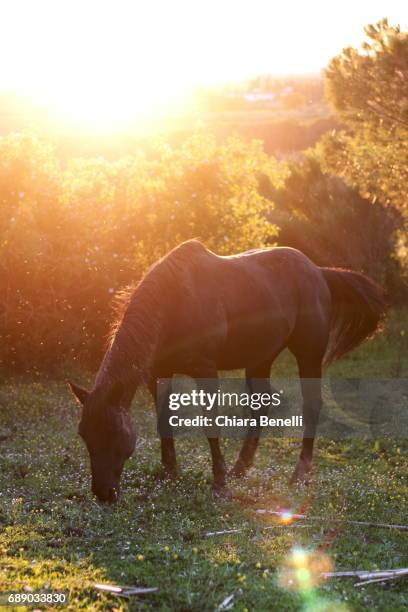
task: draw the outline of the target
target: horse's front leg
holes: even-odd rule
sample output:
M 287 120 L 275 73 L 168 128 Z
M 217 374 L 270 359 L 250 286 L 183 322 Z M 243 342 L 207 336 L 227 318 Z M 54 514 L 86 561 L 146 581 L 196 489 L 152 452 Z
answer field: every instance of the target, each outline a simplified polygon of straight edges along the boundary
M 177 464 L 174 440 L 170 427 L 166 427 L 166 422 L 168 425 L 169 414 L 169 396 L 172 389 L 171 378 L 165 379 L 160 379 L 154 378 L 149 383 L 149 389 L 154 399 L 155 403 L 157 418 L 157 427 L 160 438 L 161 450 L 161 457 L 162 469 L 158 476 L 165 479 L 175 479 L 177 475 Z
M 239 478 L 244 477 L 248 470 L 253 465 L 254 458 L 259 442 L 261 432 L 260 417 L 268 413 L 268 409 L 262 406 L 261 409 L 252 411 L 251 415 L 257 422 L 256 426 L 248 429 L 247 433 L 238 457 L 235 464 L 230 473 L 231 478 Z M 269 380 L 270 375 L 271 363 L 267 363 L 254 369 L 246 368 L 246 381 L 251 394 L 258 392 L 271 394 L 275 391 L 272 387 Z
M 212 489 L 214 497 L 217 498 L 230 499 L 232 495 L 226 484 L 227 470 L 226 465 L 220 445 L 218 434 L 218 429 L 215 424 L 218 411 L 216 402 L 215 402 L 210 414 L 206 410 L 203 406 L 203 411 L 206 415 L 211 417 L 213 424 L 206 433 L 210 449 L 212 461 L 213 482 Z M 205 379 L 204 385 L 206 393 L 218 393 L 219 385 L 218 373 L 215 367 L 211 368 L 204 367 L 199 369 L 194 375 L 200 389 L 203 385 L 203 379 Z
M 229 499 L 233 496 L 228 488 L 226 482 L 227 471 L 225 461 L 220 447 L 219 438 L 214 438 L 208 437 L 212 460 L 213 482 L 212 489 L 214 497 L 218 498 Z
M 303 402 L 303 412 L 304 428 L 301 452 L 296 467 L 290 480 L 290 484 L 299 483 L 306 483 L 310 480 L 312 468 L 312 462 L 314 442 L 322 404 L 321 381 L 321 363 L 313 365 L 309 364 L 304 364 L 298 360 L 301 383 Z

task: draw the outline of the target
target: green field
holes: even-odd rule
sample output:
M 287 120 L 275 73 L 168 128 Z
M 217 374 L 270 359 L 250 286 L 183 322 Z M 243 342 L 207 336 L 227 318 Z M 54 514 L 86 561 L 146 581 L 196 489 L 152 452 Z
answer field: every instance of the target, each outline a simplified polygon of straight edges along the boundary
M 210 494 L 210 458 L 205 440 L 177 441 L 180 475 L 176 483 L 161 483 L 154 477 L 160 462 L 151 400 L 144 391 L 135 398 L 134 415 L 140 432 L 135 454 L 124 471 L 122 500 L 114 507 L 100 506 L 91 496 L 87 453 L 75 431 L 77 417 L 74 403 L 62 381 L 36 382 L 13 378 L 0 386 L 0 555 L 0 591 L 49 588 L 69 591 L 70 609 L 104 610 L 108 609 L 200 611 L 217 609 L 227 596 L 234 595 L 231 609 L 240 611 L 293 610 L 389 610 L 395 612 L 408 609 L 407 579 L 359 587 L 353 578 L 320 581 L 320 569 L 359 570 L 408 567 L 408 532 L 348 525 L 341 519 L 400 524 L 407 524 L 408 481 L 407 440 L 374 440 L 320 441 L 316 455 L 314 485 L 293 490 L 286 485 L 298 455 L 299 441 L 284 439 L 263 439 L 256 464 L 245 481 L 232 484 L 233 501 L 213 501 Z M 331 369 L 330 374 L 339 376 L 408 377 L 404 328 L 398 315 L 387 334 L 365 345 Z M 125 599 L 100 593 L 92 585 L 96 582 L 159 588 L 156 593 Z M 300 520 L 288 525 L 277 525 L 255 511 L 284 507 L 319 520 Z M 275 375 L 293 376 L 293 362 L 285 354 L 276 366 Z M 303 573 L 291 573 L 292 548 L 303 549 Z M 238 442 L 224 442 L 229 465 L 237 453 Z M 241 529 L 239 533 L 205 537 L 206 531 Z

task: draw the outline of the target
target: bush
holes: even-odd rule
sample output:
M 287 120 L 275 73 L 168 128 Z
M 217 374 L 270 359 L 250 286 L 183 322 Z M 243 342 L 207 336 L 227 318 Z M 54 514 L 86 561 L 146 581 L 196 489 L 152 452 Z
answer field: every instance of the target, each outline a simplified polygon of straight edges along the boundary
M 358 191 L 349 186 L 340 178 L 323 172 L 317 159 L 311 153 L 302 160 L 286 163 L 286 179 L 282 187 L 275 189 L 266 178 L 261 183 L 261 192 L 276 203 L 269 216 L 270 220 L 280 226 L 279 243 L 297 248 L 309 256 L 317 265 L 342 267 L 365 272 L 388 288 L 389 292 L 394 295 L 403 291 L 401 284 L 401 272 L 398 261 L 395 256 L 397 233 L 403 222 L 402 215 L 395 209 L 383 206 L 379 201 L 374 203 L 360 196 Z
M 85 360 L 93 364 L 100 358 L 108 326 L 112 296 L 121 287 L 139 278 L 147 266 L 183 240 L 197 236 L 218 253 L 227 254 L 268 243 L 276 238 L 277 228 L 265 220 L 266 200 L 259 194 L 257 178 L 260 171 L 269 172 L 267 159 L 258 143 L 245 144 L 236 138 L 219 147 L 212 138 L 198 133 L 176 150 L 159 142 L 149 154 L 142 152 L 114 161 L 102 159 L 73 159 L 63 164 L 50 146 L 31 135 L 16 134 L 0 140 L 0 287 L 0 367 L 26 371 L 57 365 L 68 358 Z

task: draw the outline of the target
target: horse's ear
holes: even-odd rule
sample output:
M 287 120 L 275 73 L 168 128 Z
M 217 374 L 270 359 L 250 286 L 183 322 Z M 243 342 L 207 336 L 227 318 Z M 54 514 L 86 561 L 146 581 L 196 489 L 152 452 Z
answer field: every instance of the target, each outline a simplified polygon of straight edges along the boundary
M 73 383 L 69 381 L 67 381 L 68 386 L 78 402 L 83 406 L 85 403 L 89 395 L 89 392 Z
M 109 390 L 107 398 L 110 404 L 119 406 L 123 396 L 124 391 L 124 387 L 122 382 L 118 381 L 116 381 Z

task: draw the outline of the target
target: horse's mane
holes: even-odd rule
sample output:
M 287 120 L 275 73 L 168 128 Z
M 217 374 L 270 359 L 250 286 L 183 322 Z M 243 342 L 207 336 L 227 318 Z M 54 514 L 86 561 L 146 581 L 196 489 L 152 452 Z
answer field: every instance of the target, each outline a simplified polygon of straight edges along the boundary
M 113 303 L 113 309 L 114 317 L 109 331 L 108 344 L 110 346 L 124 318 L 125 313 L 132 310 L 132 307 L 141 295 L 143 289 L 148 287 L 149 291 L 144 291 L 144 299 L 148 297 L 153 300 L 158 297 L 159 292 L 163 290 L 169 283 L 174 282 L 176 276 L 180 279 L 180 273 L 186 270 L 186 265 L 192 264 L 192 259 L 209 252 L 206 248 L 200 241 L 193 239 L 180 244 L 172 250 L 166 255 L 150 266 L 142 278 L 138 282 L 129 285 L 116 292 Z
M 209 253 L 205 246 L 197 240 L 191 240 L 181 244 L 151 266 L 139 282 L 128 286 L 116 293 L 113 305 L 114 316 L 108 336 L 108 354 L 115 343 L 122 353 L 130 358 L 135 355 L 135 347 L 144 348 L 148 354 L 162 320 L 163 304 L 167 306 L 174 288 L 182 286 L 188 291 L 189 287 L 189 276 L 186 272 L 197 259 Z
M 111 346 L 121 324 L 125 313 L 128 307 L 133 295 L 141 281 L 127 285 L 115 293 L 112 305 L 113 318 L 108 332 L 107 341 L 107 349 Z

